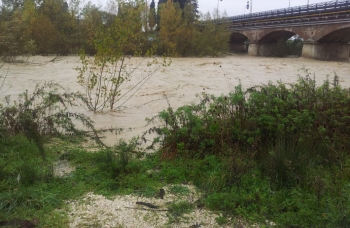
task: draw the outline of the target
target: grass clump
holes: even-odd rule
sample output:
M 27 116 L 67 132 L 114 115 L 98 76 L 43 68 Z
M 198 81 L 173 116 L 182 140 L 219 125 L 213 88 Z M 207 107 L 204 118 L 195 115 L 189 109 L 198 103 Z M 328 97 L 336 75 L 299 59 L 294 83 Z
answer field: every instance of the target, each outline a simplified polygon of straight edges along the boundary
M 194 209 L 194 205 L 193 204 L 186 201 L 180 201 L 182 202 L 172 203 L 168 206 L 168 210 L 167 215 L 169 219 L 169 223 L 176 223 L 180 222 L 180 218 L 185 219 L 187 218 L 184 218 L 184 215 L 189 213 Z
M 220 216 L 216 218 L 215 219 L 218 225 L 224 225 L 228 223 L 228 221 L 226 217 Z
M 188 187 L 179 185 L 175 185 L 170 188 L 170 192 L 177 195 L 186 195 L 190 194 L 190 189 L 189 191 Z

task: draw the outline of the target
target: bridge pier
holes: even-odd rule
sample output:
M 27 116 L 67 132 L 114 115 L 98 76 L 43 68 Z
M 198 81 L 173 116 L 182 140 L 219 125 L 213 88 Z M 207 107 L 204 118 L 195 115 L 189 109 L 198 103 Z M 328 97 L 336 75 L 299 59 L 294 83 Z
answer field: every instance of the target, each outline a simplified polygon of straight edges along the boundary
M 341 61 L 349 61 L 350 45 L 350 44 L 346 43 L 321 43 L 313 41 L 304 41 L 304 43 L 302 53 L 302 57 L 307 58 L 319 60 Z
M 234 52 L 245 52 L 247 51 L 247 47 L 245 43 L 230 43 L 230 50 Z
M 248 50 L 248 55 L 251 56 L 259 56 L 259 43 L 255 43 L 251 42 L 253 43 L 249 43 Z
M 274 56 L 279 56 L 280 54 L 278 48 L 278 44 L 276 43 L 250 43 L 249 46 L 248 51 L 248 55 L 253 56 L 267 56 L 265 57 Z

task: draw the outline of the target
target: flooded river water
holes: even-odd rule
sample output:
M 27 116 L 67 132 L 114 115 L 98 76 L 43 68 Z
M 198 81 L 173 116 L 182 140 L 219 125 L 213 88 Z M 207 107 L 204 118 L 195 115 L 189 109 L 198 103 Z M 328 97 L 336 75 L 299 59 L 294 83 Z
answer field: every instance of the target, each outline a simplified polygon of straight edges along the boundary
M 350 63 L 318 61 L 301 58 L 280 58 L 252 57 L 244 55 L 233 55 L 219 58 L 172 58 L 172 64 L 168 67 L 159 69 L 147 82 L 119 111 L 103 113 L 94 113 L 85 109 L 76 110 L 86 114 L 94 120 L 97 128 L 108 128 L 113 127 L 125 129 L 120 135 L 108 134 L 104 140 L 109 146 L 114 144 L 121 138 L 128 139 L 141 134 L 150 127 L 146 125 L 145 118 L 155 116 L 158 112 L 167 108 L 168 104 L 164 94 L 173 108 L 199 101 L 195 95 L 204 92 L 217 95 L 225 94 L 233 90 L 234 86 L 241 82 L 244 88 L 269 82 L 280 80 L 287 83 L 297 82 L 298 75 L 305 76 L 305 68 L 315 76 L 316 80 L 320 85 L 329 75 L 331 80 L 335 73 L 339 76 L 341 85 L 345 87 L 350 87 Z M 29 93 L 34 90 L 36 84 L 47 81 L 56 82 L 73 92 L 84 90 L 77 82 L 78 73 L 76 68 L 82 64 L 77 56 L 62 57 L 52 62 L 53 57 L 34 56 L 23 63 L 13 63 L 5 65 L 1 70 L 7 76 L 4 86 L 0 92 L 0 102 L 5 103 L 5 96 L 10 95 L 12 101 L 16 99 L 17 95 L 27 90 Z M 148 69 L 145 62 L 138 68 L 142 71 Z M 125 85 L 125 91 L 132 86 L 134 78 L 130 83 Z M 140 58 L 130 60 L 140 62 Z

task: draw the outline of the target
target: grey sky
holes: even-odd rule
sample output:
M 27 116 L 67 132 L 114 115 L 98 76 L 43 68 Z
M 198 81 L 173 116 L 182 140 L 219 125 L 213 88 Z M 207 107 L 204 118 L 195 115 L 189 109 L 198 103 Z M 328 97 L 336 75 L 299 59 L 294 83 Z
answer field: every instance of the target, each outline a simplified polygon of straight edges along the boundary
M 307 5 L 308 0 L 253 0 L 253 13 L 256 12 L 284 8 L 288 7 L 290 2 L 291 7 L 296 6 L 303 5 Z M 219 2 L 219 11 L 222 12 L 225 10 L 229 16 L 238 15 L 250 12 L 246 8 L 247 0 L 223 0 Z M 214 0 L 198 0 L 199 6 L 199 11 L 204 12 L 212 11 L 217 8 L 218 1 Z M 309 0 L 309 4 L 321 2 L 325 2 L 328 0 Z
M 214 10 L 216 11 L 217 6 L 219 6 L 219 10 L 222 14 L 225 9 L 229 17 L 230 16 L 238 15 L 250 12 L 246 8 L 247 0 L 221 0 L 223 1 L 217 0 L 198 0 L 199 7 L 199 11 L 203 13 L 210 12 L 211 14 Z M 285 8 L 289 6 L 289 1 L 291 7 L 296 6 L 303 5 L 307 5 L 308 0 L 253 0 L 253 13 L 255 12 L 271 10 L 276 9 Z M 107 0 L 89 0 L 91 1 L 96 4 L 99 5 L 99 4 L 106 5 Z M 309 4 L 312 4 L 320 2 L 325 2 L 328 0 L 309 0 Z M 147 0 L 149 5 L 152 0 Z M 158 0 L 155 0 L 156 5 L 158 4 Z M 85 0 L 86 3 L 88 0 Z

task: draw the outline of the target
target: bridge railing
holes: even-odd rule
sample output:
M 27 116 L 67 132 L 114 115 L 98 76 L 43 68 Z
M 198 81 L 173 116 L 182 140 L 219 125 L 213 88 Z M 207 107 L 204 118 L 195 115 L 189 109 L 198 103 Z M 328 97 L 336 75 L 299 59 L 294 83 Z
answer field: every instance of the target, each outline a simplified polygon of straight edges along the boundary
M 331 1 L 312 4 L 292 7 L 274 10 L 265 11 L 249 14 L 241 15 L 230 17 L 222 18 L 218 20 L 213 21 L 221 23 L 232 22 L 236 23 L 239 22 L 246 22 L 256 20 L 260 20 L 278 18 L 288 17 L 295 16 L 309 15 L 322 13 L 329 12 L 338 12 L 350 10 L 350 0 L 339 0 L 335 1 Z

